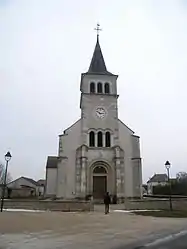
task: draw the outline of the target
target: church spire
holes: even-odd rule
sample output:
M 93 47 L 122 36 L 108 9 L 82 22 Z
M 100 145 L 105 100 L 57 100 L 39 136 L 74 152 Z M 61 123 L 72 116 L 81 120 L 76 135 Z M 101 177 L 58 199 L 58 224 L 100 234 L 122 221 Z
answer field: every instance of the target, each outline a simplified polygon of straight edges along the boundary
M 100 26 L 101 25 L 97 24 L 97 28 L 94 29 L 97 31 L 97 39 L 96 44 L 92 58 L 89 69 L 87 73 L 88 74 L 104 74 L 113 75 L 109 72 L 108 72 L 106 67 L 103 55 L 101 49 L 99 41 L 99 32 L 101 31 Z

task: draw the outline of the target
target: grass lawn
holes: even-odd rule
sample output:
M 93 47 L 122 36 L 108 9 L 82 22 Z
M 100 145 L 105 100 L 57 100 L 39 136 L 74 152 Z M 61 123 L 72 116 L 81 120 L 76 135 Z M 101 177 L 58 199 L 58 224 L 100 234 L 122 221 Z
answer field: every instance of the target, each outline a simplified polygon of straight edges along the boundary
M 162 210 L 158 211 L 153 211 L 149 210 L 151 211 L 137 211 L 133 212 L 134 214 L 139 215 L 146 216 L 161 217 L 165 217 L 180 218 L 187 218 L 187 210 L 179 211 Z

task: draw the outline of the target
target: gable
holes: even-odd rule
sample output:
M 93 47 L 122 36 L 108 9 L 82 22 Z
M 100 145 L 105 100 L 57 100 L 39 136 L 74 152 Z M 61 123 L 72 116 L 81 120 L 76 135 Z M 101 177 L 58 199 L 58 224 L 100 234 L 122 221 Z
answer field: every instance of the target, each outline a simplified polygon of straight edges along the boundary
M 40 186 L 45 186 L 46 180 L 42 179 L 41 179 L 37 181 L 37 184 Z
M 37 182 L 31 178 L 25 177 L 21 177 L 23 178 L 27 181 L 31 183 L 32 184 L 37 186 Z
M 134 133 L 134 131 L 133 131 L 119 119 L 118 120 L 119 126 L 123 127 L 123 129 L 126 129 L 132 136 Z
M 46 166 L 46 168 L 57 168 L 58 158 L 59 157 L 53 156 L 48 156 Z
M 38 185 L 37 184 L 33 179 L 25 177 L 21 177 L 13 181 L 8 184 L 7 183 L 7 187 L 12 188 L 21 188 L 22 186 L 26 186 L 34 188 Z
M 74 129 L 76 129 L 76 127 L 80 126 L 80 123 L 81 119 L 78 119 L 78 120 L 66 129 L 64 130 L 64 134 L 62 134 L 62 136 L 68 134 L 68 132 L 69 132 Z
M 150 178 L 147 182 L 147 183 L 151 183 L 152 182 L 153 183 L 154 182 L 158 183 L 163 182 L 167 182 L 168 180 L 168 178 L 166 174 L 156 174 Z

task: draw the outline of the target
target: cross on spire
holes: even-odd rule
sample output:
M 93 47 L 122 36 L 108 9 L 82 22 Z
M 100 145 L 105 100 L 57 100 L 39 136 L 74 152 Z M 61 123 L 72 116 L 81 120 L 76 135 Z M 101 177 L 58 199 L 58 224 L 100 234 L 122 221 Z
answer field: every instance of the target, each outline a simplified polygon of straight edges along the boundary
M 97 26 L 94 30 L 98 31 L 97 32 L 97 37 L 99 37 L 99 32 L 103 30 L 101 28 L 100 30 L 100 25 L 101 24 L 97 23 Z

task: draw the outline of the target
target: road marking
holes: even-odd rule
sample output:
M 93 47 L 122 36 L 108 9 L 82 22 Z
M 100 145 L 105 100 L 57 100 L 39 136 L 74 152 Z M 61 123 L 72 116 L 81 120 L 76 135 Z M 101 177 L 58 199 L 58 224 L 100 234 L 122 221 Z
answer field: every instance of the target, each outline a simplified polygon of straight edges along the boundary
M 161 210 L 158 210 L 154 209 L 156 210 L 123 210 L 117 209 L 119 210 L 113 210 L 113 212 L 122 212 L 127 213 L 140 212 L 155 212 L 153 211 L 157 212 Z
M 184 230 L 178 233 L 169 235 L 163 238 L 158 239 L 153 242 L 145 244 L 144 247 L 156 246 L 156 245 L 170 241 L 182 236 L 187 234 L 187 230 Z

